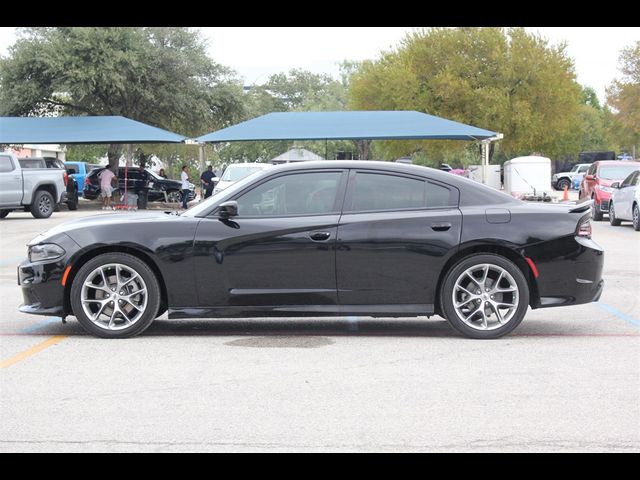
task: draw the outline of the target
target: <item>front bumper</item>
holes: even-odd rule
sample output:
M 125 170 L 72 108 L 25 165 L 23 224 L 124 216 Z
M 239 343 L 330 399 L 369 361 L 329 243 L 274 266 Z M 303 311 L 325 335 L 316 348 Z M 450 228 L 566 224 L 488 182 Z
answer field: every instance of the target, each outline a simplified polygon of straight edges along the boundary
M 23 303 L 19 308 L 20 312 L 41 315 L 47 315 L 66 316 L 64 305 L 64 287 L 61 282 L 65 266 L 64 261 L 58 261 L 50 263 L 45 263 L 41 262 L 31 263 L 25 260 L 18 268 L 18 284 L 21 288 L 23 297 Z

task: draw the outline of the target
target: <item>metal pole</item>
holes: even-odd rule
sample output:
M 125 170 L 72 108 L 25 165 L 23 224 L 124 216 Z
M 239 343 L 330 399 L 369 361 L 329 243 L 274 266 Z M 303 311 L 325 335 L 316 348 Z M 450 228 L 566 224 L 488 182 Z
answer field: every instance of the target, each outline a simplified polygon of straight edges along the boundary
M 481 144 L 482 148 L 482 183 L 486 185 L 488 182 L 487 178 L 488 158 L 488 142 L 483 140 Z
M 205 171 L 205 144 L 200 142 L 199 147 L 199 156 L 200 170 L 201 172 Z

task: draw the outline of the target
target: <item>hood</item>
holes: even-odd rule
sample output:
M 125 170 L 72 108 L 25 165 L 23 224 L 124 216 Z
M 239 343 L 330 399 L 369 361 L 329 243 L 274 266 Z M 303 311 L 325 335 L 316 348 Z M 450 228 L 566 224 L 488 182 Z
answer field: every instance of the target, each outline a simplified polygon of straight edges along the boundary
M 42 233 L 30 241 L 27 245 L 37 244 L 60 234 L 65 234 L 73 238 L 73 233 L 79 230 L 83 230 L 112 225 L 127 223 L 144 223 L 151 222 L 156 223 L 165 221 L 169 222 L 184 218 L 177 215 L 168 214 L 162 211 L 144 211 L 146 212 L 126 213 L 119 213 L 94 215 L 66 222 L 56 226 Z

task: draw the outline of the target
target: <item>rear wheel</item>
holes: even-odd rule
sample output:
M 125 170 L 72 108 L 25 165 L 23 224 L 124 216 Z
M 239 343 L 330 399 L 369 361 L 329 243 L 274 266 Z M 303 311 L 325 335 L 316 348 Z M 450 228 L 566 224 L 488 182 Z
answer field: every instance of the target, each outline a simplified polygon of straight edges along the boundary
M 10 212 L 10 210 L 0 210 L 0 219 L 2 219 L 6 217 Z
M 118 253 L 101 254 L 83 265 L 74 279 L 71 290 L 71 303 L 75 316 L 88 333 L 105 338 L 128 338 L 142 333 L 153 321 L 160 307 L 160 288 L 157 279 L 151 269 L 138 258 L 128 254 Z
M 74 211 L 78 209 L 78 195 L 77 190 L 72 196 L 72 198 L 67 201 L 67 206 L 69 210 Z
M 609 209 L 609 221 L 612 226 L 620 226 L 621 224 L 621 220 L 617 219 L 615 215 L 614 205 L 611 201 Z
M 633 224 L 634 230 L 639 231 L 640 231 L 640 208 L 638 204 L 634 204 L 633 209 L 632 216 L 633 214 Z
M 40 190 L 35 193 L 32 204 L 30 206 L 30 211 L 32 215 L 36 218 L 47 218 L 51 216 L 54 210 L 56 205 L 53 196 L 48 191 L 44 190 Z
M 603 219 L 603 213 L 596 201 L 596 197 L 592 197 L 593 202 L 592 207 L 592 217 L 594 221 L 602 221 Z
M 529 288 L 524 275 L 514 263 L 503 257 L 491 254 L 479 254 L 464 258 L 450 269 L 442 285 L 440 299 L 444 314 L 453 327 L 465 336 L 478 339 L 494 339 L 507 334 L 517 327 L 523 319 L 529 305 Z

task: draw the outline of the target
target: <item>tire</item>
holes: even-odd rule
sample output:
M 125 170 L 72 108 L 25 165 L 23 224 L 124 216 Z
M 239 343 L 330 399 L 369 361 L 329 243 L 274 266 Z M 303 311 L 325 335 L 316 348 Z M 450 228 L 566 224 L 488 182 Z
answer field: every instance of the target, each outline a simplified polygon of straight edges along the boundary
M 567 188 L 571 188 L 571 184 L 570 180 L 566 178 L 563 178 L 559 180 L 556 185 L 556 189 L 562 191 L 563 191 L 566 185 Z
M 592 209 L 592 219 L 595 221 L 602 221 L 603 219 L 603 213 L 600 208 L 596 201 L 595 197 L 592 198 L 593 202 Z
M 10 212 L 10 210 L 0 210 L 0 219 L 7 217 L 7 216 Z
M 167 199 L 169 203 L 181 203 L 182 201 L 182 193 L 178 190 L 174 190 L 167 192 Z
M 633 221 L 632 219 L 633 225 L 633 227 L 635 231 L 640 231 L 640 208 L 637 203 L 633 205 L 632 215 Z
M 440 302 L 445 317 L 456 330 L 468 338 L 481 339 L 493 339 L 501 337 L 513 331 L 522 321 L 527 311 L 529 303 L 529 286 L 523 273 L 514 263 L 504 257 L 493 254 L 476 254 L 464 258 L 453 266 L 447 273 L 440 291 Z M 474 297 L 480 292 L 477 299 L 470 298 L 472 293 Z M 475 281 L 468 277 L 468 273 L 474 277 Z M 500 313 L 500 322 L 496 311 Z M 473 287 L 478 290 L 468 290 Z M 457 307 L 454 303 L 454 296 Z
M 79 201 L 77 192 L 75 192 L 72 199 L 68 200 L 67 202 L 67 206 L 70 211 L 74 211 L 78 209 L 78 201 Z
M 621 220 L 617 219 L 615 215 L 614 206 L 614 205 L 611 201 L 609 208 L 609 221 L 610 225 L 615 226 L 620 226 L 621 224 Z
M 55 201 L 52 195 L 48 191 L 44 190 L 38 190 L 35 194 L 32 203 L 29 208 L 32 215 L 36 218 L 49 218 L 52 214 L 56 206 Z
M 74 314 L 83 328 L 89 333 L 102 338 L 129 338 L 138 335 L 148 328 L 155 318 L 160 307 L 161 297 L 159 284 L 155 275 L 148 265 L 136 257 L 125 253 L 107 253 L 95 257 L 82 266 L 73 280 L 70 301 Z M 126 291 L 125 300 L 112 297 L 116 294 L 122 295 Z M 118 311 L 113 308 L 115 300 L 119 300 Z M 117 291 L 116 284 L 120 285 L 121 290 Z M 117 267 L 119 275 L 115 274 Z

